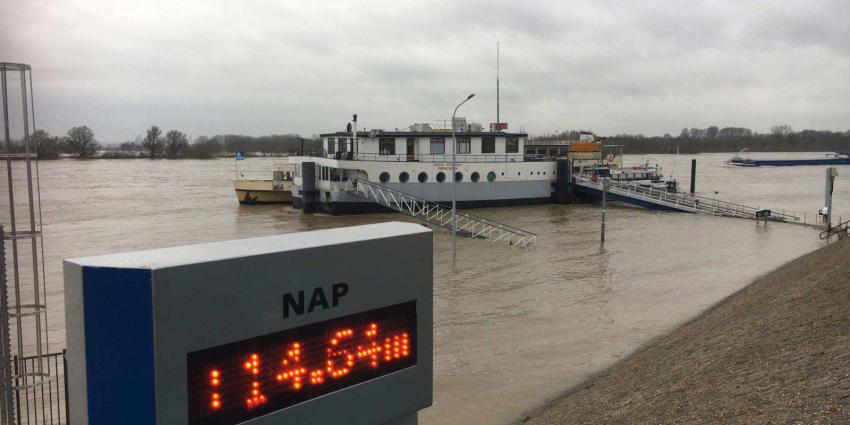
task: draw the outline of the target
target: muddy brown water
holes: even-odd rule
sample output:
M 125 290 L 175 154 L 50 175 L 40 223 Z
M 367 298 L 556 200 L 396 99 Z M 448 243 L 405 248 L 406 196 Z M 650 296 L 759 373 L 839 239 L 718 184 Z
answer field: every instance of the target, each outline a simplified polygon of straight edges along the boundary
M 605 247 L 599 245 L 600 206 L 590 205 L 548 205 L 475 210 L 477 214 L 537 233 L 538 246 L 523 251 L 476 240 L 459 239 L 458 263 L 451 263 L 451 234 L 435 230 L 435 353 L 435 405 L 420 414 L 421 424 L 504 424 L 512 421 L 692 317 L 781 264 L 821 245 L 816 230 L 803 226 L 774 223 L 759 227 L 752 221 L 679 213 L 665 213 L 614 205 L 609 209 Z M 201 161 L 136 160 L 46 161 L 40 163 L 49 313 L 50 349 L 55 352 L 65 346 L 61 259 L 74 257 L 406 219 L 400 215 L 388 214 L 337 217 L 304 214 L 287 206 L 239 206 L 230 185 L 236 173 L 233 159 Z M 684 155 L 627 156 L 626 163 L 657 162 L 686 189 L 691 158 L 698 158 L 697 191 L 707 196 L 777 210 L 805 212 L 810 223 L 823 203 L 824 167 L 797 167 L 725 168 L 718 166 L 729 154 Z M 850 215 L 850 167 L 841 166 L 834 196 L 836 215 Z M 239 172 L 249 178 L 262 176 L 283 158 L 254 158 L 239 162 Z M 8 196 L 4 180 L 0 197 L 0 223 L 8 223 Z M 805 157 L 813 154 L 773 154 L 758 157 Z

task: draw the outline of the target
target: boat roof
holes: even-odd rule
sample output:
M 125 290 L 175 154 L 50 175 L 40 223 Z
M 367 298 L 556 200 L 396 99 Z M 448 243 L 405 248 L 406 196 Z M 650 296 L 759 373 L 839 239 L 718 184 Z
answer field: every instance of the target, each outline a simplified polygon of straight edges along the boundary
M 408 131 L 390 131 L 375 130 L 371 131 L 357 131 L 357 138 L 382 137 L 451 137 L 452 133 L 450 130 L 438 130 L 422 132 Z M 483 131 L 479 132 L 455 132 L 456 136 L 461 137 L 527 137 L 527 133 L 514 133 L 499 131 L 492 132 L 488 131 Z M 337 136 L 346 137 L 351 137 L 351 132 L 341 131 L 336 132 L 319 134 L 321 138 Z

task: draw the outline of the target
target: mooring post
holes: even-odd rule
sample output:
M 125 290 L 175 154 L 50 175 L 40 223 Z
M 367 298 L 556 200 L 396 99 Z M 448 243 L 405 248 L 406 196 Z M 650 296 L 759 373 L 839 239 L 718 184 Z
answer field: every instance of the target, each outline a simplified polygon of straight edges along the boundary
M 692 159 L 691 164 L 690 186 L 690 195 L 694 195 L 695 191 L 695 187 L 696 165 L 696 159 Z
M 601 244 L 605 245 L 604 244 L 605 240 L 605 232 L 606 210 L 606 203 L 607 193 L 609 186 L 609 179 L 607 178 L 603 178 L 603 182 L 602 187 L 603 185 L 602 196 L 602 210 L 601 233 Z

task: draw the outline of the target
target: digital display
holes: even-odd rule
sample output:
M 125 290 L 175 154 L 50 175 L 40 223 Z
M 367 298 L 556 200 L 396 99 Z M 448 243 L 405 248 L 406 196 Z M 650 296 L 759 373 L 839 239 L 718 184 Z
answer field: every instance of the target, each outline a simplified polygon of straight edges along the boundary
M 236 424 L 369 380 L 412 366 L 416 365 L 416 300 L 404 303 L 316 323 L 189 353 L 187 359 L 188 412 L 190 425 L 225 425 Z

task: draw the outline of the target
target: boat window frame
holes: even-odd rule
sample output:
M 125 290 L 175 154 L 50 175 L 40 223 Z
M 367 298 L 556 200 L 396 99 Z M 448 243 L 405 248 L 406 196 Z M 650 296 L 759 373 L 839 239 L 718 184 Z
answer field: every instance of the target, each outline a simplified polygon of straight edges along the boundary
M 431 155 L 445 155 L 445 137 L 431 137 L 430 140 L 429 151 Z M 434 150 L 435 146 L 439 146 L 439 151 Z
M 513 154 L 519 153 L 519 137 L 512 136 L 506 138 L 505 146 L 505 150 L 506 154 L 515 153 Z
M 456 137 L 456 154 L 471 154 L 471 139 L 468 137 Z M 460 148 L 465 146 L 465 152 Z
M 481 138 L 481 154 L 496 154 L 496 148 L 495 137 L 491 136 L 486 136 Z
M 395 148 L 395 138 L 389 137 L 381 137 L 378 141 L 379 155 L 396 155 Z M 386 150 L 383 148 L 388 148 Z

